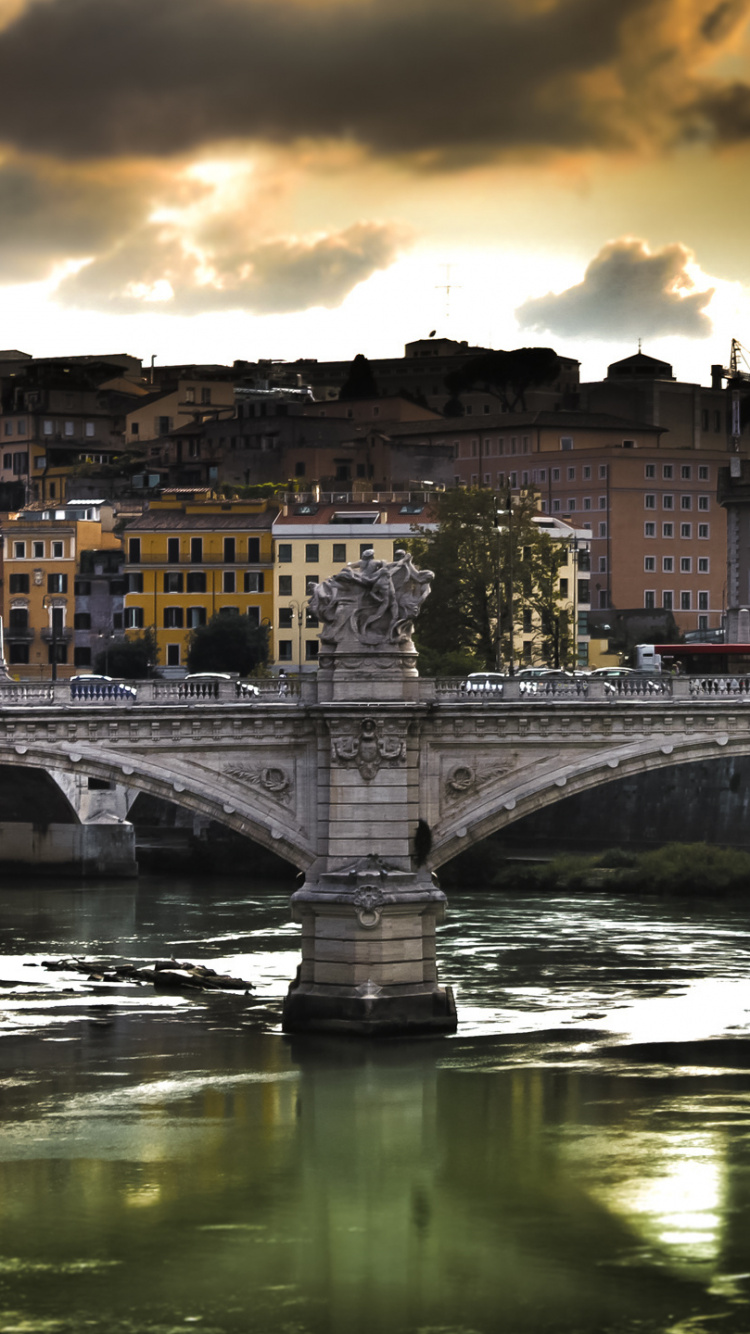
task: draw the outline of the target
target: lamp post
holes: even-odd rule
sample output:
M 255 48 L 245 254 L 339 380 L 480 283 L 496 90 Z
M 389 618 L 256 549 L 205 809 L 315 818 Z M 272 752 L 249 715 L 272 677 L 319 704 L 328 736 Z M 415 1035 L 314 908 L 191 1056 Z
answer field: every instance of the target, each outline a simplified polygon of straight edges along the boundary
M 55 615 L 56 608 L 53 603 L 48 603 L 49 594 L 44 594 L 42 601 L 43 608 L 51 613 L 50 617 L 51 639 L 51 678 L 54 683 L 57 679 L 57 619 Z
M 573 621 L 572 628 L 573 666 L 574 672 L 578 665 L 577 624 L 577 590 L 578 568 L 578 554 L 579 544 L 578 537 L 573 537 L 569 543 L 569 548 L 572 559 L 572 577 L 573 581 L 572 616 Z
M 291 600 L 288 604 L 296 621 L 298 633 L 298 675 L 301 676 L 302 672 L 302 627 L 306 603 L 295 600 Z
M 503 530 L 499 520 L 507 516 L 508 546 L 509 606 L 509 652 L 508 673 L 511 678 L 515 676 L 514 657 L 514 596 L 513 589 L 514 567 L 512 496 L 510 488 L 507 493 L 507 509 L 496 511 L 496 528 L 498 535 L 498 568 L 497 591 L 497 670 L 501 669 L 501 608 L 500 535 Z

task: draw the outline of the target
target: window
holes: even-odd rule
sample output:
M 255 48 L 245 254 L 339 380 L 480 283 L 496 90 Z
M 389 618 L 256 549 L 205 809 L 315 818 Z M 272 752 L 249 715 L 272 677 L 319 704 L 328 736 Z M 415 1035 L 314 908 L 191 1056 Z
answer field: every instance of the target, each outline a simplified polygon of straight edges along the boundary
M 9 631 L 24 630 L 28 629 L 28 609 L 18 607 L 10 609 L 9 618 Z
M 599 538 L 606 538 L 607 534 L 607 526 L 606 522 L 600 522 L 598 526 L 598 534 Z
M 180 539 L 176 537 L 172 538 L 168 538 L 167 545 L 167 557 L 169 563 L 178 563 L 180 558 Z
M 85 427 L 85 436 L 89 438 L 94 437 L 95 433 L 95 428 L 93 422 L 86 422 Z
M 673 572 L 674 566 L 674 562 L 673 557 L 669 556 L 664 556 L 662 563 L 662 570 L 669 573 Z
M 664 591 L 662 594 L 662 608 L 665 610 L 673 610 L 673 591 Z
M 260 608 L 256 605 L 251 605 L 247 607 L 246 615 L 249 622 L 257 628 L 260 626 Z
M 551 471 L 551 481 L 556 482 L 560 480 L 560 468 L 553 468 Z
M 195 386 L 190 386 L 186 388 L 186 402 L 190 404 L 195 403 Z
M 180 666 L 180 644 L 169 644 L 166 646 L 167 656 L 167 666 Z
M 609 595 L 607 590 L 599 590 L 599 609 L 608 609 L 609 605 Z
M 183 628 L 184 616 L 183 607 L 165 607 L 163 615 L 163 624 L 164 628 Z
M 26 643 L 11 643 L 9 646 L 9 661 L 11 665 L 20 664 L 29 664 L 29 645 Z
M 245 572 L 244 577 L 244 593 L 262 593 L 264 590 L 264 576 L 263 572 Z
M 698 498 L 698 509 L 701 511 L 709 511 L 709 495 L 700 495 Z
M 43 423 L 43 434 L 46 436 L 51 436 L 54 430 L 53 421 L 46 418 Z
M 279 640 L 278 645 L 278 657 L 280 662 L 288 662 L 292 660 L 292 640 Z
M 709 467 L 706 465 L 701 465 L 698 469 L 698 474 L 699 480 L 705 481 L 709 481 Z
M 304 478 L 306 473 L 306 465 L 304 461 L 295 461 L 295 477 Z
M 561 509 L 561 503 L 559 499 L 554 499 L 552 503 L 552 508 L 553 512 L 559 512 Z
M 30 581 L 28 574 L 11 574 L 9 580 L 9 590 L 10 594 L 28 594 Z
M 714 427 L 714 432 L 721 432 L 721 411 L 715 410 L 713 415 Z
M 317 659 L 319 648 L 319 641 L 316 639 L 307 639 L 305 643 L 305 657 L 308 661 Z
M 684 539 L 690 539 L 692 536 L 692 524 L 688 523 L 682 523 L 680 526 L 680 537 Z
M 698 524 L 698 539 L 708 539 L 710 535 L 710 526 L 707 524 Z
M 285 630 L 293 628 L 294 622 L 294 613 L 292 607 L 278 608 L 278 627 Z
M 591 510 L 591 498 L 586 496 L 583 500 L 583 509 L 589 511 Z
M 583 480 L 591 480 L 591 469 L 590 465 L 585 465 L 582 470 L 582 474 Z M 541 480 L 544 480 L 543 476 Z
M 656 527 L 655 523 L 651 522 L 646 522 L 644 525 L 644 536 L 647 538 L 655 538 L 655 531 Z
M 13 457 L 11 453 L 7 453 L 3 455 L 3 464 L 4 468 L 8 469 L 12 469 Z
M 663 538 L 670 539 L 674 537 L 674 525 L 670 521 L 662 524 L 662 534 Z
M 579 579 L 577 583 L 577 599 L 579 603 L 588 604 L 590 601 L 590 584 L 588 580 L 583 580 Z
M 674 507 L 674 498 L 672 494 L 666 493 L 662 497 L 662 508 L 666 510 L 672 510 Z
M 211 403 L 211 391 L 210 387 L 201 387 L 201 402 L 204 406 Z
M 74 422 L 72 421 L 66 420 L 64 426 L 64 433 L 66 437 L 72 437 L 75 433 Z
M 223 593 L 233 593 L 236 591 L 235 583 L 236 585 L 235 572 L 233 571 L 223 571 Z
M 44 559 L 44 541 L 34 541 L 32 544 L 32 554 L 34 559 Z
M 313 593 L 318 581 L 316 575 L 308 575 L 305 579 L 305 596 L 308 597 Z
M 128 558 L 131 563 L 140 563 L 141 557 L 141 541 L 137 538 L 130 538 L 128 548 Z
M 15 559 L 23 559 L 26 555 L 26 543 L 22 541 L 14 541 L 13 546 L 13 554 Z
M 91 660 L 92 656 L 90 647 L 86 646 L 74 646 L 74 666 L 81 667 L 91 666 Z M 89 785 L 97 780 L 88 779 Z M 109 784 L 103 782 L 103 787 L 108 788 Z
M 645 464 L 645 479 L 651 479 L 655 478 L 655 464 Z
M 699 591 L 698 596 L 698 607 L 699 611 L 709 611 L 709 595 L 708 591 Z
M 91 582 L 87 580 L 75 579 L 74 582 L 74 595 L 77 597 L 81 597 L 90 596 L 91 592 Z
M 225 537 L 223 542 L 224 562 L 227 563 L 234 564 L 236 559 L 236 543 L 234 537 Z
M 35 468 L 42 470 L 46 468 L 46 455 L 37 455 L 34 459 L 34 464 Z
M 666 480 L 671 480 L 673 477 L 673 465 L 669 464 L 665 464 L 663 467 L 663 478 Z
M 709 430 L 709 414 L 708 410 L 701 410 L 701 430 Z
M 67 593 L 67 574 L 49 574 L 47 577 L 47 593 Z
M 559 596 L 563 599 L 567 599 L 569 595 L 569 582 L 567 578 L 561 578 L 559 581 Z
M 279 577 L 279 597 L 292 597 L 292 576 L 283 575 Z
M 644 559 L 644 570 L 647 572 L 655 572 L 655 556 L 646 556 Z
M 248 563 L 258 563 L 260 560 L 260 538 L 248 538 Z
M 709 565 L 710 565 L 709 558 L 705 557 L 699 557 L 697 564 L 699 574 L 707 574 L 710 572 Z
M 607 496 L 599 496 L 599 510 L 607 510 Z
M 205 593 L 207 585 L 207 577 L 205 571 L 188 571 L 186 577 L 186 589 L 187 593 Z M 177 591 L 182 591 L 181 588 Z
M 315 543 L 306 543 L 305 548 L 305 557 L 306 563 L 319 563 L 319 544 Z
M 291 563 L 292 559 L 292 547 L 291 543 L 279 543 L 277 549 L 278 561 L 281 563 Z
M 4 426 L 4 434 L 7 436 L 11 436 L 13 433 L 13 423 L 9 421 L 5 421 Z
M 680 506 L 683 511 L 688 511 L 692 509 L 692 495 L 682 495 L 680 501 Z
M 91 629 L 91 615 L 87 612 L 77 612 L 74 616 L 74 629 L 86 631 Z
M 655 609 L 655 590 L 646 590 L 644 593 L 644 609 L 651 610 Z
M 568 503 L 568 512 L 574 511 L 576 508 L 576 498 L 569 498 Z
M 575 467 L 567 467 L 567 480 L 570 481 L 575 480 L 576 472 Z
M 691 593 L 688 591 L 681 591 L 680 596 L 680 610 L 685 611 L 689 611 L 691 608 Z
M 690 480 L 692 476 L 692 469 L 691 465 L 681 465 L 681 480 Z
M 560 442 L 561 450 L 565 451 L 569 451 L 573 449 L 573 438 L 569 437 L 561 437 Z
M 692 572 L 692 559 L 689 557 L 680 557 L 680 573 L 688 573 L 688 574 Z
M 656 509 L 656 497 L 654 493 L 646 493 L 644 497 L 644 503 L 646 509 Z
M 165 572 L 163 579 L 163 591 L 166 593 L 183 593 L 183 574 L 180 572 Z
M 199 537 L 192 537 L 190 544 L 190 559 L 192 564 L 200 564 L 203 560 L 203 539 Z
M 186 620 L 187 628 L 193 629 L 206 624 L 207 618 L 206 608 L 201 606 L 194 606 L 187 609 L 187 616 Z
M 606 573 L 607 569 L 607 562 L 606 557 L 600 556 L 598 560 L 598 565 L 599 573 Z
M 346 549 L 346 544 L 342 543 L 333 543 L 332 552 L 332 558 L 334 562 L 345 564 L 347 560 Z
M 164 435 L 168 434 L 172 427 L 172 419 L 168 416 L 158 416 L 155 421 L 156 435 Z
M 219 616 L 239 616 L 239 607 L 235 606 L 226 606 L 219 609 Z
M 608 474 L 607 465 L 605 464 L 599 464 L 598 475 L 600 479 L 606 479 Z
M 132 593 L 143 593 L 144 589 L 144 577 L 142 572 L 130 573 L 127 577 L 127 587 L 126 591 Z M 90 583 L 87 590 L 90 592 Z

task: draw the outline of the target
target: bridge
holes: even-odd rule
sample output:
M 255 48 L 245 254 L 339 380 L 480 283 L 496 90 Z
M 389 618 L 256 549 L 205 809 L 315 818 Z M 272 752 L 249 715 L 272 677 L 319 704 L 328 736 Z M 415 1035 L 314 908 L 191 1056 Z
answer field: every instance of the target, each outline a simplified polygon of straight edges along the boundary
M 506 681 L 501 693 L 467 691 L 462 683 L 419 679 L 410 631 L 423 575 L 404 558 L 387 568 L 400 596 L 387 608 L 365 583 L 339 588 L 332 606 L 317 606 L 323 624 L 319 672 L 301 680 L 299 694 L 275 681 L 261 684 L 259 695 L 240 695 L 233 683 L 148 682 L 133 697 L 72 695 L 68 683 L 4 683 L 0 689 L 0 765 L 51 772 L 81 829 L 92 837 L 104 870 L 111 838 L 110 869 L 116 873 L 131 826 L 107 802 L 125 791 L 151 793 L 227 825 L 287 859 L 305 876 L 291 903 L 302 928 L 302 962 L 285 1004 L 284 1024 L 290 1031 L 329 1030 L 368 1034 L 451 1031 L 457 1022 L 450 989 L 438 985 L 434 931 L 446 908 L 436 873 L 442 864 L 488 835 L 550 803 L 621 777 L 729 753 L 750 754 L 750 691 L 745 678 L 552 682 L 532 688 Z M 89 793 L 88 778 L 113 785 L 107 792 Z M 0 853 L 8 830 L 1 826 Z

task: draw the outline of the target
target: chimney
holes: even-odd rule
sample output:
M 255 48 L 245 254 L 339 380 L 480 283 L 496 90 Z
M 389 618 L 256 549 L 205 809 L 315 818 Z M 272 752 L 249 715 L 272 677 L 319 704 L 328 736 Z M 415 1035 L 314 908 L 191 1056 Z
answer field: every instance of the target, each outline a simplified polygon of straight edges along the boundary
M 722 389 L 723 385 L 724 372 L 723 367 L 719 364 L 713 364 L 711 367 L 711 386 L 713 390 Z

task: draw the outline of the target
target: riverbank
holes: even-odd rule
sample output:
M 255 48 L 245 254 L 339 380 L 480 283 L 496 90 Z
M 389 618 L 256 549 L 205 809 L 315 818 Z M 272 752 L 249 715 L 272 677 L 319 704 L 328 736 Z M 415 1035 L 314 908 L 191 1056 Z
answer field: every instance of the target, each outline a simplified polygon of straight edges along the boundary
M 577 893 L 602 892 L 680 897 L 714 897 L 730 894 L 750 894 L 750 852 L 701 843 L 670 843 L 660 848 L 637 852 L 617 848 L 590 855 L 565 854 L 542 861 L 521 861 L 506 857 L 501 849 L 487 842 L 455 859 L 441 870 L 441 881 L 446 888 L 482 883 L 500 891 L 539 893 Z

